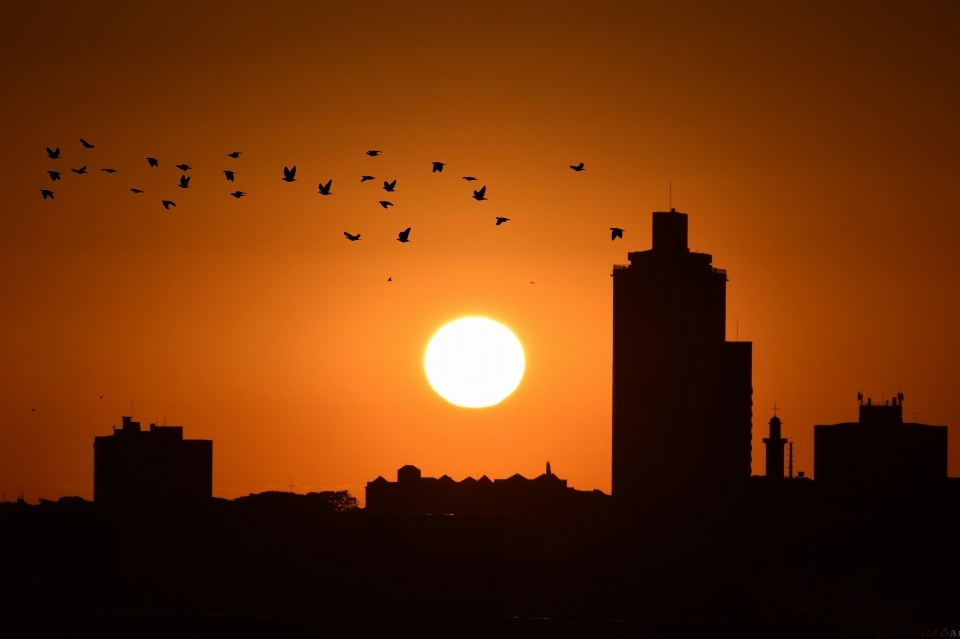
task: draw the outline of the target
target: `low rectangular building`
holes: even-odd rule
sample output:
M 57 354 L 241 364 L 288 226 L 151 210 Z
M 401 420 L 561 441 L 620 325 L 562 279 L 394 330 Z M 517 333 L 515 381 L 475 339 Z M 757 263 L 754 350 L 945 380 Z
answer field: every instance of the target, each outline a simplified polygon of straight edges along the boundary
M 906 487 L 947 480 L 947 427 L 903 422 L 902 403 L 896 399 L 875 405 L 869 399 L 859 407 L 859 422 L 814 426 L 814 474 L 818 484 L 855 487 Z
M 113 435 L 94 437 L 94 501 L 106 505 L 166 504 L 171 505 L 201 501 L 212 498 L 212 476 L 213 444 L 212 440 L 184 440 L 182 427 L 150 425 L 149 430 L 143 432 L 139 422 L 134 422 L 131 417 L 124 415 L 122 429 L 114 429 Z
M 419 469 L 411 464 L 397 470 L 397 482 L 391 482 L 380 476 L 366 485 L 366 510 L 371 514 L 394 515 L 512 515 L 581 511 L 605 507 L 611 498 L 600 490 L 580 491 L 567 486 L 567 482 L 553 474 L 548 463 L 545 474 L 529 479 L 517 474 L 505 479 L 492 480 L 485 476 L 479 479 L 468 477 L 458 482 L 445 475 L 439 478 L 423 477 Z

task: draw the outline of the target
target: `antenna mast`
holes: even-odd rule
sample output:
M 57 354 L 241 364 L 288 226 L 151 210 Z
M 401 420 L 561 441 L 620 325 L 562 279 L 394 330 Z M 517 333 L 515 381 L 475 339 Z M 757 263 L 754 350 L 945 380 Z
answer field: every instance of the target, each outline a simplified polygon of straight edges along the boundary
M 788 473 L 788 477 L 793 479 L 793 443 L 791 439 L 789 442 Z

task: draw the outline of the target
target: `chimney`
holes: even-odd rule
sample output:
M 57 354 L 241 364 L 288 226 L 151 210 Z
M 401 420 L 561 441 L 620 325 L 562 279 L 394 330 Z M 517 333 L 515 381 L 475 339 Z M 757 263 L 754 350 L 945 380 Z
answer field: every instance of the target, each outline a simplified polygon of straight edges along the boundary
M 657 252 L 669 253 L 688 252 L 688 216 L 684 213 L 679 213 L 672 209 L 668 212 L 653 212 L 653 250 Z

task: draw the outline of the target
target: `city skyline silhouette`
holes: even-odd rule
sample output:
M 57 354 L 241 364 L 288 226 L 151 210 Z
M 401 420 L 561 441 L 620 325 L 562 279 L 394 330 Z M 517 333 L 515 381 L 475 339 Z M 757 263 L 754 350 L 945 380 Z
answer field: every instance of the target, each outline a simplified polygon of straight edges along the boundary
M 905 420 L 947 425 L 955 436 L 960 408 L 953 400 L 960 341 L 950 319 L 957 316 L 957 171 L 956 87 L 950 83 L 955 9 L 938 3 L 909 7 L 744 6 L 725 12 L 716 7 L 519 5 L 516 9 L 413 5 L 372 14 L 346 4 L 295 4 L 282 14 L 255 4 L 238 9 L 212 3 L 186 13 L 161 2 L 122 8 L 95 3 L 44 11 L 26 4 L 3 4 L 3 141 L 0 178 L 5 194 L 0 237 L 4 338 L 0 400 L 0 486 L 31 501 L 77 495 L 93 498 L 91 438 L 108 434 L 134 400 L 133 420 L 182 424 L 197 438 L 217 441 L 213 494 L 230 498 L 285 486 L 292 474 L 304 490 L 348 490 L 361 497 L 367 480 L 411 462 L 433 476 L 536 474 L 552 458 L 573 487 L 611 491 L 612 323 L 610 266 L 652 246 L 648 214 L 673 208 L 691 215 L 689 246 L 729 272 L 723 341 L 752 342 L 753 419 L 751 474 L 764 474 L 766 423 L 776 402 L 799 469 L 813 475 L 813 425 L 856 420 L 851 394 L 906 393 Z M 524 380 L 513 395 L 495 408 L 467 412 L 449 406 L 428 386 L 420 363 L 430 335 L 454 318 L 487 315 L 515 331 L 529 358 Z M 950 437 L 949 474 L 960 476 L 960 436 Z M 295 167 L 296 181 L 283 182 L 283 167 Z M 486 184 L 485 202 L 470 197 Z M 394 241 L 408 227 L 409 243 Z M 329 197 L 317 192 L 332 179 Z
M 885 3 L 861 1 L 515 2 L 209 1 L 0 1 L 0 492 L 0 632 L 2 636 L 666 636 L 877 637 L 953 636 L 960 633 L 960 330 L 960 82 L 960 3 L 943 0 Z

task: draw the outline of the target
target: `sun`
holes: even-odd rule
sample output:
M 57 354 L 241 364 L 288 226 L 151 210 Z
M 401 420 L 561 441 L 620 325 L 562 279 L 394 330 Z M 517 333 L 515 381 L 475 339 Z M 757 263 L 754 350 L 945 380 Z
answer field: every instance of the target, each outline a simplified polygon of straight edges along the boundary
M 425 372 L 430 385 L 440 396 L 456 406 L 471 408 L 482 408 L 498 404 L 514 391 L 522 379 L 525 367 L 525 357 L 521 343 L 507 327 L 490 319 L 481 317 L 466 317 L 454 321 L 442 327 L 432 338 L 427 347 L 424 359 Z

